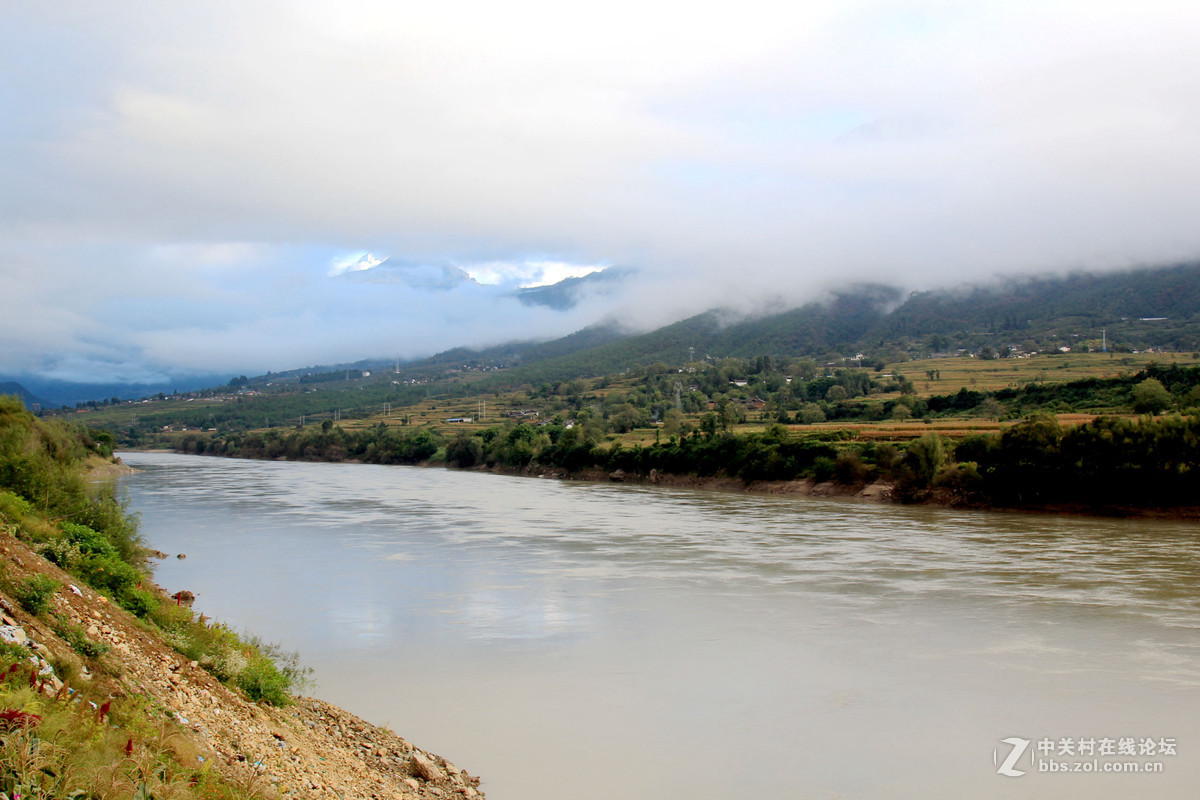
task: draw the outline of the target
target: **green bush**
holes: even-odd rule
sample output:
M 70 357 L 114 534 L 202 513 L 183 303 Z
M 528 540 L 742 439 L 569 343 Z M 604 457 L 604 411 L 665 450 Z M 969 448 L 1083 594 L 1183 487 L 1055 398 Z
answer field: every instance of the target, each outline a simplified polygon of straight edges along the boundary
M 147 552 L 138 531 L 138 516 L 127 509 L 125 502 L 117 498 L 113 487 L 105 486 L 96 491 L 88 500 L 82 510 L 70 515 L 74 521 L 88 527 L 102 535 L 106 539 L 123 561 L 140 568 L 145 565 Z
M 105 555 L 87 555 L 82 557 L 74 571 L 79 577 L 95 588 L 108 593 L 118 600 L 127 592 L 136 587 L 142 579 L 141 573 L 133 567 L 119 559 L 115 553 Z
M 110 648 L 107 644 L 95 641 L 87 637 L 86 633 L 78 626 L 70 623 L 63 618 L 56 615 L 54 627 L 55 633 L 67 643 L 79 655 L 93 659 L 98 658 L 108 652 Z
M 235 678 L 234 683 L 244 691 L 251 700 L 277 706 L 287 705 L 290 701 L 290 693 L 306 685 L 311 670 L 298 666 L 298 653 L 282 651 L 276 644 L 266 644 L 257 637 L 251 637 L 246 643 L 248 661 Z
M 869 475 L 869 468 L 863 462 L 857 451 L 853 450 L 844 450 L 836 457 L 834 470 L 836 479 L 839 483 L 848 485 L 864 483 Z
M 94 555 L 115 555 L 117 551 L 107 538 L 98 532 L 85 525 L 67 522 L 60 526 L 65 540 L 77 546 L 81 554 Z
M 834 459 L 826 456 L 817 456 L 813 461 L 810 474 L 815 482 L 822 483 L 829 481 L 835 476 L 836 468 L 836 464 Z
M 49 607 L 49 601 L 61 584 L 48 576 L 39 574 L 30 577 L 14 589 L 15 598 L 25 610 L 34 615 L 39 615 L 47 611 Z
M 290 702 L 287 691 L 291 682 L 266 655 L 256 655 L 236 677 L 235 684 L 245 692 L 251 701 L 257 702 L 261 701 L 271 705 L 283 706 Z
M 125 590 L 117 597 L 117 601 L 123 608 L 141 619 L 149 619 L 154 611 L 161 603 L 158 597 L 151 592 L 140 588 L 134 587 Z
M 37 546 L 38 553 L 65 571 L 74 571 L 84 557 L 93 555 L 114 558 L 117 554 L 115 548 L 103 535 L 84 525 L 67 522 L 60 525 L 61 535 Z
M 0 513 L 11 520 L 18 521 L 34 512 L 33 506 L 24 498 L 9 491 L 0 491 Z

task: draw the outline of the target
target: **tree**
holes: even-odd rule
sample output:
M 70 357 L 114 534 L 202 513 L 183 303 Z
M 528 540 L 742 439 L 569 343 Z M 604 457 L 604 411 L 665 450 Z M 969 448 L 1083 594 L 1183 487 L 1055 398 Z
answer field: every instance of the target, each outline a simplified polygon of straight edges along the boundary
M 468 468 L 483 460 L 483 443 L 479 437 L 460 433 L 447 447 L 447 462 L 462 468 Z
M 802 405 L 797 414 L 798 421 L 802 424 L 812 424 L 826 421 L 826 415 L 820 406 L 814 403 L 807 403 Z
M 613 430 L 619 433 L 626 433 L 642 424 L 642 415 L 632 403 L 620 403 L 611 410 L 609 417 L 609 422 Z
M 924 434 L 919 438 L 909 444 L 906 450 L 904 463 L 911 468 L 915 481 L 922 487 L 932 485 L 934 479 L 945 462 L 946 455 L 941 438 L 937 433 L 932 431 Z
M 1166 389 L 1160 381 L 1154 378 L 1147 378 L 1137 385 L 1132 392 L 1132 404 L 1135 412 L 1142 413 L 1156 414 L 1173 404 L 1173 396 Z
M 718 404 L 719 423 L 722 429 L 727 431 L 737 424 L 745 422 L 747 416 L 745 409 L 740 403 L 724 398 Z
M 687 432 L 686 427 L 686 421 L 682 412 L 676 409 L 672 408 L 665 411 L 663 422 L 663 430 L 668 437 L 675 436 L 679 436 Z

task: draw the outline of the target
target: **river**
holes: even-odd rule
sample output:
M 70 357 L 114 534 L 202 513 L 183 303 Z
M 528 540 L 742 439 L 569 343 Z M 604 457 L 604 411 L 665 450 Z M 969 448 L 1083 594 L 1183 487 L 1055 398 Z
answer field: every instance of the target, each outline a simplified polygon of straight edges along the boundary
M 148 546 L 188 558 L 160 561 L 155 576 L 166 589 L 195 591 L 198 610 L 295 651 L 314 669 L 316 693 L 481 775 L 489 800 L 824 798 L 1192 798 L 1200 776 L 1200 525 L 1165 521 L 1088 519 L 878 505 L 803 497 L 772 497 L 619 484 L 575 483 L 426 468 L 243 461 L 171 454 L 127 453 L 124 461 L 141 471 L 121 479 Z

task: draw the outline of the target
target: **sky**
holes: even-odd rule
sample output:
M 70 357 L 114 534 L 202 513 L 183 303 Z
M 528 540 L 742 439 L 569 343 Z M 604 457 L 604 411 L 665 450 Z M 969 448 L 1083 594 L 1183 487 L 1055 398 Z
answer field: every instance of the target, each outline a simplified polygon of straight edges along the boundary
M 635 3 L 338 1 L 0 2 L 0 372 L 77 380 L 152 382 L 192 372 L 247 374 L 370 358 L 412 358 L 457 346 L 559 336 L 605 318 L 645 330 L 718 305 L 751 311 L 812 299 L 831 286 L 868 279 L 919 289 L 1026 274 L 1178 262 L 1200 255 L 1200 5 L 1190 2 L 904 2 Z M 632 268 L 635 275 L 562 311 L 518 303 L 513 291 L 611 267 Z

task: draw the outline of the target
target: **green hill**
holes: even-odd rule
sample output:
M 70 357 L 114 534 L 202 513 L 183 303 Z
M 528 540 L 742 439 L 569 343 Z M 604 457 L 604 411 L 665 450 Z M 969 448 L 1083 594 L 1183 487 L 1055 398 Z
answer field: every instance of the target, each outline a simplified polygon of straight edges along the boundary
M 522 365 L 506 372 L 502 380 L 511 383 L 531 383 L 607 374 L 658 362 L 682 366 L 694 351 L 694 359 L 755 356 L 794 357 L 831 361 L 863 355 L 868 359 L 892 361 L 955 352 L 1050 352 L 1063 348 L 1119 351 L 1146 350 L 1192 351 L 1200 348 L 1200 263 L 1165 268 L 1047 278 L 1030 278 L 992 286 L 913 293 L 905 299 L 895 287 L 872 284 L 847 287 L 825 300 L 768 316 L 730 321 L 731 313 L 716 309 L 644 334 L 624 337 L 588 349 L 569 349 L 557 356 L 553 342 L 529 352 Z
M 19 383 L 12 381 L 0 382 L 0 395 L 13 395 L 19 398 L 27 409 L 49 408 L 55 405 L 37 396 L 32 393 Z

